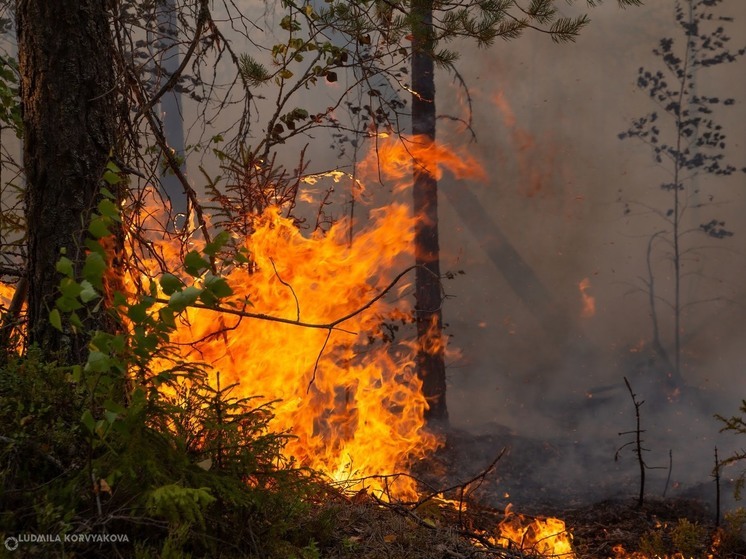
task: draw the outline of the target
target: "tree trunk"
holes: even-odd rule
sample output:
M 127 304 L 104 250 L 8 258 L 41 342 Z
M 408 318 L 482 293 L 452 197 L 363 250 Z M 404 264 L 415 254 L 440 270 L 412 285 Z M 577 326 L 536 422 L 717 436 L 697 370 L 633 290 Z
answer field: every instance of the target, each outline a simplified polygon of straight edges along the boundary
M 432 170 L 431 162 L 425 165 L 415 159 L 413 169 L 413 189 L 415 224 L 415 260 L 417 265 L 415 281 L 416 317 L 418 343 L 417 370 L 423 384 L 423 392 L 429 403 L 429 408 L 426 413 L 426 420 L 447 421 L 445 364 L 444 359 L 444 347 L 439 341 L 442 334 L 442 291 L 440 281 L 438 223 L 438 185 Z M 436 125 L 434 70 L 432 34 L 432 0 L 413 0 L 412 7 L 413 28 L 412 33 L 412 132 L 416 142 L 431 143 L 435 141 Z
M 102 175 L 112 147 L 115 128 L 114 110 L 115 99 L 112 57 L 113 48 L 105 4 L 102 0 L 18 0 L 17 5 L 17 24 L 24 137 L 23 155 L 26 174 L 26 212 L 28 227 L 28 330 L 30 343 L 37 343 L 48 358 L 56 357 L 64 362 L 78 362 L 85 354 L 86 340 L 69 332 L 63 333 L 51 326 L 48 317 L 58 293 L 60 277 L 54 266 L 63 250 L 79 269 L 85 257 L 84 243 L 89 213 L 96 205 Z
M 178 42 L 177 8 L 175 0 L 163 0 L 155 5 L 158 32 L 163 36 L 157 41 L 158 57 L 157 72 L 154 78 L 154 91 L 162 87 L 179 68 L 181 61 Z M 179 160 L 185 161 L 185 143 L 182 108 L 182 94 L 175 89 L 164 94 L 159 103 L 165 138 Z M 169 223 L 169 230 L 180 230 L 184 227 L 188 206 L 187 196 L 179 178 L 169 170 L 164 172 L 161 181 L 164 192 L 171 204 L 171 219 Z M 186 172 L 186 165 L 182 164 L 182 172 Z

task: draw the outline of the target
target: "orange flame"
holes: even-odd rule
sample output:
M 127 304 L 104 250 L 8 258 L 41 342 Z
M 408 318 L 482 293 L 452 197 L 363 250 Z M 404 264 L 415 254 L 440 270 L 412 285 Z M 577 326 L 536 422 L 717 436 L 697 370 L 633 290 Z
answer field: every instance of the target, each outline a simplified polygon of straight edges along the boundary
M 574 559 L 575 555 L 572 546 L 572 536 L 566 528 L 565 524 L 562 520 L 555 518 L 532 518 L 510 512 L 507 517 L 498 525 L 499 537 L 496 542 L 499 545 L 512 549 L 516 549 L 544 557 L 560 557 L 568 559 Z
M 15 290 L 15 286 L 7 284 L 0 283 L 0 309 L 5 309 L 10 303 L 13 297 Z
M 398 190 L 409 188 L 413 164 L 423 166 L 437 181 L 442 178 L 445 169 L 459 179 L 485 180 L 486 174 L 481 164 L 472 156 L 462 150 L 458 151 L 436 142 L 424 136 L 417 135 L 405 138 L 390 137 L 378 142 L 375 148 L 361 164 L 360 170 L 362 175 L 371 178 L 380 176 L 398 181 Z
M 583 307 L 581 313 L 581 317 L 586 318 L 594 317 L 596 311 L 595 298 L 587 292 L 591 289 L 591 286 L 589 278 L 585 278 L 579 282 L 578 286 L 581 296 Z
M 224 384 L 240 383 L 233 396 L 256 396 L 274 404 L 273 429 L 294 435 L 284 450 L 287 456 L 342 483 L 350 490 L 366 489 L 383 495 L 415 500 L 417 487 L 407 475 L 384 479 L 375 476 L 406 471 L 413 461 L 424 457 L 440 445 L 437 438 L 425 430 L 424 415 L 427 405 L 414 366 L 415 344 L 405 342 L 386 346 L 368 343 L 369 334 L 378 330 L 384 319 L 398 320 L 409 315 L 410 305 L 398 299 L 395 306 L 382 298 L 372 301 L 411 258 L 415 218 L 403 204 L 391 204 L 372 212 L 370 223 L 349 243 L 347 220 L 341 219 L 326 232 L 306 236 L 275 207 L 254 218 L 251 236 L 234 240 L 249 250 L 251 266 L 233 268 L 226 277 L 233 290 L 232 301 L 238 309 L 250 301 L 251 311 L 282 319 L 286 322 L 223 316 L 207 308 L 190 308 L 170 340 L 183 348 L 184 356 L 212 365 Z M 369 172 L 380 164 L 381 175 L 402 181 L 410 176 L 413 157 L 439 179 L 445 168 L 458 177 L 483 178 L 485 173 L 473 157 L 418 138 L 400 142 L 390 138 L 379 141 L 378 154 L 365 161 Z M 570 538 L 561 519 L 530 519 L 514 514 L 497 526 L 501 535 L 496 543 L 554 556 L 573 557 Z M 149 247 L 175 269 L 180 259 L 181 246 L 160 241 Z M 152 199 L 141 212 L 139 227 L 161 229 Z M 447 340 L 433 327 L 429 347 L 438 351 Z M 288 322 L 327 325 L 346 315 L 349 319 L 335 327 L 303 327 Z
M 410 464 L 438 447 L 438 440 L 424 429 L 424 412 L 427 407 L 414 366 L 415 345 L 405 341 L 388 347 L 368 343 L 369 335 L 379 330 L 383 320 L 398 320 L 411 313 L 411 304 L 398 300 L 396 306 L 381 299 L 367 305 L 411 261 L 414 220 L 406 206 L 394 203 L 372 212 L 370 223 L 349 244 L 349 223 L 342 218 L 326 232 L 304 236 L 291 221 L 272 208 L 254 219 L 252 235 L 240 240 L 251 256 L 251 268 L 236 268 L 226 277 L 234 290 L 234 301 L 250 300 L 252 311 L 287 320 L 322 325 L 351 314 L 350 318 L 335 328 L 309 328 L 285 323 L 224 317 L 221 323 L 216 312 L 206 309 L 189 309 L 186 322 L 171 340 L 190 348 L 188 355 L 219 370 L 223 384 L 241 382 L 237 396 L 259 395 L 274 403 L 273 429 L 293 434 L 284 451 L 299 463 L 322 472 L 356 490 L 362 488 L 403 498 L 415 498 L 414 482 L 405 475 L 385 481 L 367 477 L 407 471 Z M 411 174 L 413 156 L 438 178 L 446 169 L 458 177 L 479 176 L 483 173 L 476 160 L 435 143 L 414 139 L 378 138 L 378 153 L 367 158 L 360 173 L 397 179 L 399 191 L 406 189 Z M 434 330 L 426 347 L 437 351 L 446 344 L 441 332 Z M 162 246 L 160 251 L 167 255 L 169 248 Z M 176 263 L 176 250 L 170 249 Z
M 436 438 L 423 430 L 426 404 L 409 350 L 401 344 L 393 349 L 368 344 L 367 335 L 376 330 L 391 307 L 380 300 L 335 328 L 309 328 L 269 321 L 225 318 L 226 324 L 219 323 L 217 313 L 206 309 L 189 309 L 187 325 L 180 327 L 172 341 L 192 345 L 191 356 L 216 367 L 224 383 L 240 382 L 238 396 L 260 395 L 274 403 L 274 429 L 294 434 L 284 451 L 303 465 L 319 470 L 338 481 L 406 470 L 409 461 L 420 458 L 437 446 Z M 395 204 L 374 213 L 372 224 L 349 246 L 346 221 L 339 221 L 327 233 L 304 237 L 290 219 L 282 217 L 277 209 L 267 211 L 255 221 L 254 233 L 243 241 L 251 256 L 252 267 L 235 269 L 226 277 L 234 290 L 235 301 L 250 300 L 254 310 L 273 317 L 313 324 L 328 324 L 367 305 L 390 280 L 391 272 L 402 267 L 401 256 L 411 249 L 413 220 L 404 206 Z M 388 489 L 400 496 L 413 493 L 413 484 L 405 477 L 388 484 Z M 370 479 L 366 485 L 373 490 L 383 490 L 381 483 Z M 227 327 L 226 336 L 217 335 Z
M 12 340 L 14 344 L 14 351 L 20 355 L 24 349 L 24 345 L 23 338 L 25 334 L 25 326 L 6 322 L 6 314 L 9 310 L 15 294 L 17 286 L 10 284 L 5 284 L 0 282 L 0 318 L 2 321 L 1 325 L 5 331 L 3 334 L 5 340 Z M 26 303 L 24 302 L 21 309 L 26 310 Z M 5 329 L 10 328 L 10 330 Z

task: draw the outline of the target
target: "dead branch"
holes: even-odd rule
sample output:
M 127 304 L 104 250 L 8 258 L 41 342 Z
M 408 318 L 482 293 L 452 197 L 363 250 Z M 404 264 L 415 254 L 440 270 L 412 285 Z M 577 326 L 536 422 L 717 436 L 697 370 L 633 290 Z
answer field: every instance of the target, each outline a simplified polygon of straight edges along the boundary
M 369 308 L 393 289 L 396 285 L 406 274 L 419 267 L 416 264 L 408 267 L 399 274 L 382 290 L 374 297 L 362 306 L 339 318 L 327 323 L 313 323 L 279 317 L 262 313 L 255 313 L 216 305 L 210 306 L 200 303 L 193 303 L 190 307 L 201 309 L 248 318 L 277 322 L 294 326 L 309 328 L 329 330 L 337 330 L 352 334 L 356 333 L 338 328 L 341 324 L 360 314 Z M 168 304 L 170 300 L 162 298 L 157 298 L 156 302 L 163 304 Z
M 416 508 L 424 503 L 440 494 L 442 494 L 456 490 L 461 490 L 462 497 L 465 489 L 470 485 L 478 481 L 481 484 L 485 479 L 495 468 L 498 463 L 507 451 L 507 447 L 503 447 L 495 459 L 484 469 L 470 479 L 450 487 L 432 492 L 419 500 L 415 506 Z
M 179 67 L 173 73 L 168 80 L 159 91 L 150 98 L 138 111 L 136 118 L 149 112 L 159 101 L 161 97 L 173 89 L 189 63 L 200 41 L 201 36 L 208 20 L 209 11 L 208 10 L 207 0 L 201 0 L 200 5 L 200 10 L 195 29 L 194 36 L 187 50 Z

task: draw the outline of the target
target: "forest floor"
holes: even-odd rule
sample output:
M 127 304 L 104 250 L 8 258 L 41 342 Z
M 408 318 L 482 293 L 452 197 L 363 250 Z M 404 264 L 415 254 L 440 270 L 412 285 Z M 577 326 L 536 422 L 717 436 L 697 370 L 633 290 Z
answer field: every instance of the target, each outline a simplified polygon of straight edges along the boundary
M 720 489 L 732 495 L 727 505 L 720 506 L 727 514 L 718 513 L 716 483 L 711 479 L 699 483 L 679 484 L 671 480 L 664 468 L 649 480 L 643 504 L 639 504 L 639 464 L 630 452 L 624 461 L 614 460 L 613 451 L 606 457 L 608 446 L 556 440 L 546 441 L 514 435 L 505 429 L 488 434 L 474 435 L 464 431 L 449 429 L 446 434 L 444 447 L 414 471 L 433 487 L 457 487 L 445 496 L 458 500 L 465 494 L 472 501 L 494 511 L 508 510 L 532 517 L 555 517 L 564 521 L 573 541 L 573 548 L 578 559 L 607 558 L 700 557 L 733 559 L 746 556 L 745 534 L 746 514 L 732 499 L 733 485 Z M 658 489 L 664 486 L 669 495 L 661 495 Z

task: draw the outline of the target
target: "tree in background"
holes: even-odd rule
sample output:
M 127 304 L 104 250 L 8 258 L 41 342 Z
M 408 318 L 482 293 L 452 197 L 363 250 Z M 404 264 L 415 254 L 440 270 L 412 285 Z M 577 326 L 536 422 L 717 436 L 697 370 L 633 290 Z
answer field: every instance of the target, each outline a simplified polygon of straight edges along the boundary
M 431 0 L 413 0 L 408 6 L 403 3 L 397 6 L 401 12 L 409 13 L 412 44 L 411 51 L 411 113 L 413 142 L 435 143 L 437 112 L 436 114 L 434 72 L 436 63 L 452 69 L 457 56 L 449 50 L 437 50 L 437 45 L 459 36 L 464 36 L 475 40 L 479 46 L 490 46 L 497 37 L 508 39 L 516 38 L 527 28 L 548 33 L 555 42 L 572 41 L 588 21 L 587 17 L 568 18 L 560 17 L 553 0 L 538 0 L 525 8 L 516 2 L 472 3 L 436 3 Z M 438 187 L 436 178 L 432 173 L 432 161 L 427 165 L 413 157 L 413 211 L 417 219 L 415 227 L 415 257 L 417 268 L 415 282 L 415 315 L 418 345 L 417 363 L 418 371 L 423 383 L 423 391 L 430 403 L 426 416 L 431 420 L 446 421 L 448 417 L 446 398 L 446 372 L 443 343 L 433 344 L 433 338 L 442 335 L 443 325 L 442 313 L 443 293 L 441 283 L 438 222 Z M 638 5 L 638 0 L 620 0 L 619 5 Z
M 716 109 L 733 105 L 736 101 L 717 92 L 704 91 L 703 72 L 714 67 L 735 62 L 746 52 L 745 48 L 731 49 L 726 27 L 733 20 L 717 11 L 723 0 L 687 0 L 676 2 L 674 16 L 684 39 L 678 44 L 673 37 L 664 37 L 653 51 L 661 63 L 661 69 L 640 68 L 637 83 L 638 87 L 646 92 L 657 108 L 634 120 L 628 130 L 618 135 L 620 139 L 634 138 L 650 146 L 655 162 L 668 170 L 670 179 L 656 186 L 657 191 L 665 194 L 663 207 L 646 200 L 636 203 L 659 218 L 663 226 L 651 235 L 648 242 L 646 260 L 648 275 L 643 280 L 643 288 L 647 294 L 652 326 L 652 348 L 660 360 L 664 381 L 670 390 L 680 389 L 685 384 L 681 372 L 685 309 L 704 300 L 685 300 L 682 294 L 687 281 L 702 273 L 695 267 L 704 239 L 721 241 L 734 235 L 716 216 L 708 216 L 703 224 L 690 225 L 694 210 L 711 210 L 713 197 L 706 189 L 709 179 L 746 171 L 746 167 L 739 169 L 726 161 L 727 136 L 724 127 L 715 120 Z M 664 256 L 671 264 L 670 285 L 661 286 L 659 274 L 654 268 L 655 259 Z M 669 310 L 673 325 L 667 337 L 662 333 L 660 306 Z M 625 205 L 625 214 L 631 213 L 630 202 Z

